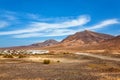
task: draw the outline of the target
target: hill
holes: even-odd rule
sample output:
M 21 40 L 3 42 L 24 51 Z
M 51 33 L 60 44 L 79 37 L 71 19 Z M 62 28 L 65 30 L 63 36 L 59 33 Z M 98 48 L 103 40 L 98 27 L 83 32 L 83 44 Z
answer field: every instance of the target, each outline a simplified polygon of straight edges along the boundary
M 40 47 L 50 46 L 60 43 L 58 41 L 51 39 L 49 40 L 47 40 L 43 42 L 37 43 L 36 43 L 29 46 Z
M 80 46 L 87 44 L 96 44 L 105 40 L 113 38 L 114 36 L 106 34 L 94 32 L 93 31 L 85 30 L 86 31 L 78 32 L 76 33 L 67 37 L 68 38 L 63 39 L 61 43 L 64 45 L 69 46 L 79 46 L 82 45 Z
M 114 36 L 106 34 L 94 32 L 92 31 L 86 30 L 84 31 L 75 33 L 75 34 L 69 36 L 62 41 L 63 42 L 75 41 L 79 40 L 86 44 L 87 43 L 91 43 L 96 42 L 96 43 L 109 39 L 113 38 Z

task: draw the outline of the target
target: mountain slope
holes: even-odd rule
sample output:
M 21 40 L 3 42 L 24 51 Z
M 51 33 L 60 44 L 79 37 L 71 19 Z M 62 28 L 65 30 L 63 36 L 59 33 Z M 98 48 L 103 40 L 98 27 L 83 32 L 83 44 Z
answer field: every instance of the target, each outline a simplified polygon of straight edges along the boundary
M 106 34 L 94 32 L 92 31 L 85 30 L 85 31 L 75 33 L 75 34 L 69 36 L 60 42 L 59 44 L 47 47 L 46 49 L 51 49 L 66 50 L 80 50 L 95 49 L 95 48 L 98 49 L 100 48 L 98 46 L 96 46 L 104 42 L 105 41 L 109 40 L 113 38 L 114 38 L 114 36 Z
M 99 33 L 91 31 L 86 30 L 84 31 L 75 33 L 75 34 L 69 36 L 62 41 L 63 42 L 75 41 L 79 41 L 78 40 L 83 42 L 84 43 L 91 43 L 96 42 L 96 43 L 100 42 L 104 40 L 113 38 L 114 36 L 106 34 Z
M 99 48 L 110 49 L 120 49 L 120 35 L 115 37 L 111 39 L 109 39 L 104 41 L 98 45 Z
M 50 40 L 46 40 L 46 41 L 40 43 L 36 43 L 29 46 L 41 47 L 50 46 L 60 43 L 58 41 L 51 39 Z
M 43 42 L 39 43 L 32 44 L 32 45 L 24 46 L 12 47 L 6 49 L 40 49 L 55 50 L 94 50 L 109 49 L 120 49 L 120 45 L 119 47 L 120 41 L 120 36 L 115 37 L 111 35 L 100 33 L 95 32 L 86 30 L 84 31 L 75 33 L 75 34 L 69 36 L 60 42 L 50 39 L 52 40 L 47 40 Z

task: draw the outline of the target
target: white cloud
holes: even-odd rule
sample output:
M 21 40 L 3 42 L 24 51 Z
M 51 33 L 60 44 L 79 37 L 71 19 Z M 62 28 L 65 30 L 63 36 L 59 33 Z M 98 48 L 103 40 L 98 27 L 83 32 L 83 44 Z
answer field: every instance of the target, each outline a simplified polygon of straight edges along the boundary
M 13 21 L 18 19 L 16 17 L 12 15 L 7 14 L 5 15 L 4 15 L 8 20 Z
M 27 26 L 29 28 L 19 30 L 11 31 L 4 32 L 0 32 L 0 35 L 8 35 L 21 34 L 25 34 L 32 33 L 41 32 L 45 33 L 42 31 L 47 31 L 57 29 L 64 29 L 73 27 L 77 26 L 81 26 L 89 22 L 90 20 L 89 16 L 81 16 L 76 19 L 63 22 L 59 23 L 49 23 L 35 22 L 32 23 Z
M 82 27 L 80 29 L 77 29 L 77 30 L 67 29 L 67 28 L 60 28 L 58 27 L 58 28 L 52 29 L 52 31 L 48 31 L 49 33 L 44 33 L 42 34 L 42 33 L 37 33 L 37 34 L 32 33 L 32 34 L 29 35 L 28 34 L 24 34 L 20 36 L 19 34 L 16 38 L 25 38 L 26 37 L 27 38 L 27 37 L 37 37 L 37 36 L 42 36 L 42 37 L 49 37 L 49 36 L 65 36 L 65 35 L 70 35 L 73 34 L 79 31 L 82 31 L 83 30 L 86 29 L 86 28 Z M 95 29 L 104 28 L 104 27 L 108 27 L 109 25 L 118 24 L 120 22 L 117 19 L 109 19 L 109 20 L 105 20 L 105 21 L 100 22 L 99 24 L 97 24 L 95 26 L 92 26 L 88 28 L 87 29 L 89 29 L 89 30 L 95 30 Z M 42 35 L 43 35 L 43 36 Z M 21 37 L 22 36 L 22 37 Z M 24 37 L 23 37 L 24 36 Z
M 12 25 L 16 24 L 17 18 L 18 17 L 16 17 L 14 12 L 6 11 L 0 11 L 0 28 L 10 27 Z
M 27 18 L 35 20 L 39 20 L 40 16 L 36 14 L 28 13 L 27 16 Z
M 0 21 L 0 28 L 3 28 L 8 26 L 10 24 L 8 22 L 4 21 Z
M 55 18 L 51 17 L 47 18 L 49 17 L 45 17 L 41 15 L 31 13 L 27 13 L 29 14 L 25 14 L 28 15 L 25 17 L 31 20 L 36 21 L 49 22 L 61 22 L 74 19 L 75 17 L 74 16 L 64 17 L 63 16 L 59 17 L 53 17 Z
M 91 30 L 99 29 L 102 28 L 110 26 L 108 25 L 119 24 L 120 22 L 116 19 L 111 19 L 103 21 L 102 22 L 91 27 L 86 28 L 86 29 Z
M 14 12 L 10 11 L 0 11 L 0 19 L 4 20 L 2 19 L 6 20 L 11 21 L 13 21 L 17 19 L 16 15 L 18 15 Z
M 70 35 L 75 33 L 79 30 L 66 29 L 56 29 L 51 32 L 51 33 L 43 35 L 46 37 L 47 36 L 61 36 Z
M 73 34 L 77 31 L 69 29 L 68 29 L 54 29 L 54 30 L 46 32 L 40 33 L 31 33 L 23 34 L 13 35 L 14 38 L 25 38 L 36 37 L 40 36 L 38 37 L 44 37 L 57 36 L 63 36 Z
M 14 38 L 26 38 L 35 37 L 42 36 L 42 34 L 38 33 L 26 33 L 28 34 L 23 34 L 13 35 Z
M 49 22 L 44 22 L 48 20 L 53 20 L 52 18 L 41 18 L 38 16 L 34 14 L 28 14 L 29 17 L 32 17 L 30 18 L 38 21 L 36 22 L 31 22 L 28 24 L 24 23 L 22 23 L 27 25 L 28 26 L 23 26 L 27 28 L 19 29 L 20 30 L 6 31 L 0 32 L 0 35 L 9 35 L 15 38 L 24 38 L 37 37 L 41 37 L 41 36 L 43 37 L 58 36 L 70 35 L 82 30 L 86 29 L 90 30 L 94 30 L 106 27 L 110 26 L 109 25 L 117 24 L 120 22 L 116 19 L 110 19 L 100 22 L 100 23 L 90 27 L 86 28 L 85 29 L 85 24 L 86 24 L 90 21 L 90 17 L 86 15 L 82 16 L 79 16 L 79 17 L 75 19 L 74 17 L 74 19 L 66 18 L 65 19 L 63 18 L 65 17 L 59 18 L 54 19 L 54 20 L 56 20 L 58 19 L 55 23 L 54 21 L 51 23 L 52 22 L 47 23 Z M 5 27 L 9 25 L 9 23 L 0 21 L 0 23 L 3 23 L 0 26 L 0 28 Z M 15 17 L 10 15 L 6 16 L 12 20 L 15 20 Z M 60 20 L 59 19 L 62 19 L 64 20 Z M 29 20 L 28 21 L 29 23 Z

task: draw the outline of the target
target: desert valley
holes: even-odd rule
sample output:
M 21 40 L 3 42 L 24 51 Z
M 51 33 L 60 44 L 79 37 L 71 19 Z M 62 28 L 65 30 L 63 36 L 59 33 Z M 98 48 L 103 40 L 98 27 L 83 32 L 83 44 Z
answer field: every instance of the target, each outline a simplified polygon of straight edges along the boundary
M 0 51 L 0 79 L 3 80 L 119 80 L 120 78 L 120 44 L 119 46 L 120 40 L 120 36 L 114 36 L 106 34 L 94 32 L 93 31 L 85 30 L 86 31 L 78 32 L 76 33 L 67 37 L 60 42 L 57 41 L 52 39 L 39 43 L 32 44 L 27 46 L 19 46 L 15 47 L 1 48 Z
M 0 0 L 0 80 L 120 80 L 120 0 Z

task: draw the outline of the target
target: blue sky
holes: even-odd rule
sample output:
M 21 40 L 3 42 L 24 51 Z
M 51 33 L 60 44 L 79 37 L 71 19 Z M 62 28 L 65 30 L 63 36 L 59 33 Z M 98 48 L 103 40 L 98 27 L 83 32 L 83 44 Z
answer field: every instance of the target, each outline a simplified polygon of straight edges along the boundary
M 23 45 L 28 45 L 34 43 L 43 41 L 49 39 L 55 39 L 59 41 L 63 39 L 69 35 L 73 34 L 77 32 L 85 30 L 85 29 L 103 33 L 105 33 L 113 35 L 120 35 L 120 0 L 0 0 L 0 47 L 18 46 Z

